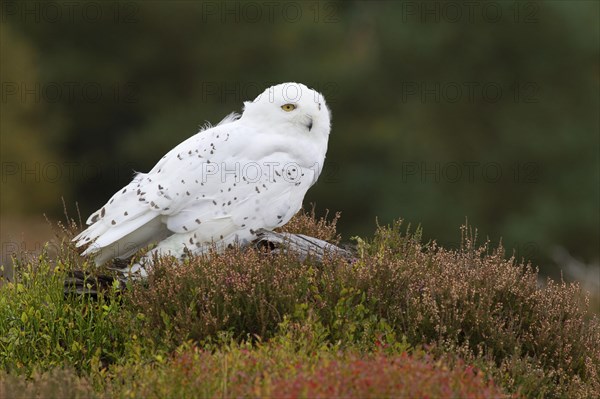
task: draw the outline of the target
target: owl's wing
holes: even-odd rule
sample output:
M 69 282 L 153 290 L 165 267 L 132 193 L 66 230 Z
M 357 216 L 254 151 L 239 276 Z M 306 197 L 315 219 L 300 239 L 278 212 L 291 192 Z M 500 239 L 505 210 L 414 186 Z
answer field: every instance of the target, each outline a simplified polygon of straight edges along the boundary
M 286 223 L 300 209 L 304 195 L 314 180 L 314 171 L 309 168 L 303 168 L 293 162 L 287 154 L 272 153 L 265 157 L 248 160 L 238 157 L 228 164 L 222 163 L 222 167 L 229 172 L 225 175 L 215 174 L 208 178 L 204 187 L 209 187 L 212 195 L 206 195 L 207 201 L 191 202 L 190 206 L 164 218 L 169 230 L 178 232 L 161 241 L 153 251 L 159 253 L 168 253 L 179 256 L 191 251 L 201 253 L 208 249 L 207 244 L 216 243 L 222 248 L 236 242 L 244 243 L 255 239 L 260 228 L 270 230 Z M 256 167 L 263 166 L 261 175 L 249 171 L 245 166 Z M 283 177 L 286 169 L 298 171 L 294 176 Z M 237 166 L 240 173 L 235 172 Z
M 97 253 L 96 263 L 100 264 L 111 258 L 128 256 L 152 242 L 162 241 L 164 247 L 175 254 L 182 252 L 181 244 L 209 242 L 238 233 L 245 238 L 254 230 L 261 228 L 271 229 L 284 224 L 299 210 L 305 193 L 315 180 L 315 173 L 311 168 L 296 163 L 297 155 L 293 151 L 300 151 L 289 138 L 275 139 L 273 134 L 254 131 L 238 122 L 219 125 L 202 132 L 181 143 L 162 158 L 150 172 L 136 175 L 133 181 L 112 197 L 105 206 L 90 216 L 87 229 L 75 238 L 78 246 L 90 244 L 83 255 Z
M 271 229 L 284 224 L 298 211 L 301 206 L 304 195 L 314 180 L 314 171 L 309 168 L 304 168 L 296 164 L 285 154 L 270 154 L 267 156 L 250 160 L 242 157 L 219 164 L 218 172 L 207 176 L 202 189 L 189 191 L 192 200 L 185 208 L 166 216 L 167 228 L 178 233 L 184 233 L 204 227 L 207 222 L 226 219 L 238 229 Z M 203 228 L 198 238 L 208 240 L 216 236 Z M 288 176 L 286 172 L 289 168 L 292 164 L 293 175 Z
M 101 251 L 101 255 L 96 258 L 97 265 L 113 257 L 127 257 L 139 249 L 154 241 L 161 240 L 179 231 L 175 228 L 169 229 L 168 218 L 183 211 L 190 213 L 213 202 L 208 195 L 215 187 L 204 187 L 206 183 L 199 180 L 211 158 L 215 158 L 218 145 L 220 154 L 235 153 L 241 145 L 231 140 L 231 133 L 240 129 L 233 117 L 227 117 L 226 122 L 192 136 L 177 146 L 163 157 L 148 174 L 139 173 L 129 184 L 119 191 L 100 209 L 91 215 L 86 222 L 89 227 L 73 239 L 78 247 L 91 244 L 82 254 L 87 255 Z

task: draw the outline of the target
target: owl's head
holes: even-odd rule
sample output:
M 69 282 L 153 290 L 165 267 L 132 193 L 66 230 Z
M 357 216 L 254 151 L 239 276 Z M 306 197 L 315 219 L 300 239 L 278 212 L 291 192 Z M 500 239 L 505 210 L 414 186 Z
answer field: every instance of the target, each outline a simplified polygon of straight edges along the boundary
M 273 86 L 267 89 L 253 101 L 244 103 L 244 111 L 242 117 L 247 120 L 254 120 L 260 123 L 279 124 L 290 124 L 298 128 L 306 130 L 307 134 L 316 134 L 327 136 L 329 133 L 331 116 L 330 111 L 322 94 L 302 84 L 290 82 Z

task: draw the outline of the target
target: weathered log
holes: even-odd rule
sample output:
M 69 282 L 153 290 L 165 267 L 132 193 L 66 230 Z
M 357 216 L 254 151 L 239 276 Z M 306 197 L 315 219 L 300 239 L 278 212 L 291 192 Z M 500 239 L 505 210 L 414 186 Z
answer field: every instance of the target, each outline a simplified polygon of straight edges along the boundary
M 91 275 L 79 270 L 77 270 L 69 273 L 64 282 L 64 295 L 88 295 L 93 298 L 97 298 L 98 293 L 106 290 L 113 286 L 115 280 L 118 281 L 119 289 L 123 290 L 126 286 L 127 279 L 123 276 L 95 275 Z
M 280 233 L 262 229 L 257 231 L 257 238 L 248 245 L 255 248 L 266 249 L 272 254 L 287 253 L 297 257 L 301 261 L 309 259 L 321 264 L 326 258 L 345 258 L 349 260 L 354 258 L 352 251 L 337 246 L 320 239 L 300 234 Z M 123 260 L 115 260 L 115 269 L 117 276 L 100 275 L 96 276 L 87 274 L 82 271 L 72 271 L 65 280 L 64 287 L 65 295 L 69 294 L 97 296 L 99 292 L 110 288 L 117 280 L 121 290 L 125 288 L 128 280 L 127 262 Z
M 350 259 L 354 257 L 351 251 L 344 249 L 320 239 L 300 234 L 280 233 L 262 229 L 257 232 L 257 239 L 252 242 L 255 247 L 266 247 L 270 249 L 272 253 L 286 253 L 290 252 L 297 256 L 299 260 L 303 261 L 309 258 L 321 263 L 326 258 L 341 257 Z

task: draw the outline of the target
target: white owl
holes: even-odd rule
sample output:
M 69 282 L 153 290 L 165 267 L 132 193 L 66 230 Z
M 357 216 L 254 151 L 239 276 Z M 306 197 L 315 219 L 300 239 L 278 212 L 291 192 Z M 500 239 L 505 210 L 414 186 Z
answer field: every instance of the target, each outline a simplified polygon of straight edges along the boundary
M 330 113 L 323 95 L 299 83 L 283 83 L 267 89 L 252 102 L 245 102 L 243 114 L 231 114 L 214 127 L 205 128 L 170 151 L 147 173 L 140 173 L 87 220 L 88 228 L 73 239 L 78 247 L 90 244 L 82 255 L 94 254 L 97 266 L 113 258 L 125 259 L 150 243 L 159 243 L 131 271 L 145 275 L 153 253 L 183 257 L 188 253 L 201 253 L 215 243 L 219 249 L 237 242 L 243 244 L 254 239 L 257 229 L 271 230 L 287 223 L 300 208 L 306 192 L 316 181 L 322 169 L 327 149 L 330 130 Z

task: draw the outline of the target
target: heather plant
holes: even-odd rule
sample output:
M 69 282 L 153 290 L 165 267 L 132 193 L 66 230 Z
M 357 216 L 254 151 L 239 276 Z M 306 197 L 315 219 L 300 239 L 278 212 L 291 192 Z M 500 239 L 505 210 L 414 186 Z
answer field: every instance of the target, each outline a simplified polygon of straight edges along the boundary
M 131 307 L 144 314 L 145 331 L 151 331 L 156 340 L 163 334 L 169 334 L 176 346 L 188 338 L 203 340 L 222 330 L 227 330 L 237 337 L 256 335 L 266 339 L 273 336 L 278 325 L 289 315 L 313 318 L 312 325 L 321 327 L 312 333 L 326 338 L 328 345 L 371 347 L 377 334 L 397 343 L 403 335 L 409 344 L 417 346 L 425 345 L 436 355 L 454 354 L 484 367 L 510 389 L 529 395 L 585 397 L 600 391 L 598 383 L 600 330 L 597 318 L 591 315 L 585 297 L 577 285 L 548 281 L 544 288 L 538 285 L 537 273 L 531 265 L 520 263 L 513 257 L 506 257 L 502 247 L 492 249 L 489 241 L 477 245 L 476 234 L 468 227 L 462 227 L 462 243 L 458 249 L 444 249 L 434 242 L 422 243 L 419 229 L 412 233 L 399 222 L 392 226 L 379 228 L 372 240 L 357 239 L 357 258 L 350 262 L 345 259 L 327 259 L 321 264 L 297 261 L 292 254 L 269 254 L 261 251 L 236 249 L 208 258 L 194 258 L 174 272 L 170 263 L 157 267 L 147 287 L 135 287 L 129 297 Z M 313 220 L 313 225 L 304 228 L 313 233 L 327 224 L 304 217 L 303 224 Z M 336 237 L 330 230 L 321 233 L 320 237 Z
M 472 361 L 486 362 L 498 370 L 496 374 L 511 389 L 518 389 L 526 395 L 585 397 L 597 396 L 600 391 L 599 379 L 600 367 L 600 327 L 597 317 L 590 315 L 588 299 L 577 284 L 558 283 L 548 280 L 544 288 L 538 286 L 537 273 L 530 265 L 517 262 L 514 257 L 506 257 L 502 246 L 491 250 L 489 241 L 477 246 L 476 232 L 463 225 L 461 247 L 455 250 L 442 249 L 435 242 L 420 244 L 420 234 L 402 233 L 400 221 L 390 227 L 380 227 L 372 241 L 360 243 L 362 256 L 355 266 L 354 282 L 358 288 L 364 290 L 379 315 L 386 318 L 392 326 L 406 335 L 410 343 L 433 345 L 432 351 L 457 353 Z
M 81 376 L 71 369 L 56 369 L 46 373 L 35 373 L 28 379 L 0 372 L 0 393 L 12 398 L 49 397 L 96 398 L 106 397 L 123 398 L 239 397 L 316 398 L 342 397 L 347 398 L 427 397 L 445 398 L 462 397 L 494 398 L 505 397 L 504 391 L 475 368 L 460 362 L 449 364 L 420 352 L 387 354 L 382 351 L 369 354 L 347 351 L 342 352 L 325 348 L 315 352 L 297 352 L 287 336 L 282 336 L 273 341 L 253 343 L 232 341 L 222 337 L 211 345 L 200 347 L 186 342 L 169 356 L 159 356 L 152 362 L 130 360 L 121 364 L 112 365 L 106 373 Z
M 183 344 L 169 354 L 157 350 L 151 357 L 131 353 L 120 361 L 82 375 L 73 369 L 55 368 L 46 373 L 34 372 L 26 379 L 15 373 L 0 372 L 0 393 L 9 397 L 71 397 L 75 398 L 118 397 L 178 398 L 184 397 L 320 397 L 342 396 L 351 398 L 412 396 L 447 397 L 502 397 L 504 391 L 476 369 L 463 363 L 435 359 L 421 351 L 414 351 L 406 342 L 393 348 L 381 342 L 371 351 L 361 351 L 359 346 L 343 350 L 337 345 L 331 345 L 322 323 L 302 305 L 298 311 L 278 325 L 278 331 L 271 340 L 235 340 L 231 333 L 222 332 L 200 346 L 190 341 Z
M 299 354 L 276 342 L 254 345 L 229 343 L 226 351 L 214 352 L 195 347 L 183 347 L 161 365 L 129 367 L 124 366 L 117 372 L 125 377 L 123 386 L 113 386 L 112 396 L 161 398 L 196 397 L 226 397 L 329 398 L 333 397 L 354 398 L 428 397 L 442 398 L 465 397 L 493 398 L 506 397 L 503 390 L 475 369 L 465 364 L 456 364 L 451 367 L 423 354 L 410 355 L 405 353 L 388 356 L 382 353 L 368 355 L 351 352 L 337 352 L 324 350 L 306 355 Z
M 283 226 L 277 229 L 277 231 L 293 233 L 294 234 L 302 234 L 323 240 L 337 245 L 341 240 L 341 236 L 337 233 L 336 226 L 341 214 L 338 212 L 334 215 L 332 219 L 328 219 L 329 212 L 326 212 L 325 216 L 321 217 L 316 217 L 314 204 L 310 212 L 303 209 L 298 213 L 287 223 Z
M 157 339 L 171 342 L 174 347 L 188 339 L 205 340 L 224 330 L 231 331 L 238 336 L 257 335 L 267 339 L 273 334 L 286 315 L 293 314 L 299 304 L 308 303 L 320 310 L 336 303 L 340 295 L 335 268 L 299 261 L 294 253 L 271 254 L 266 250 L 234 247 L 220 254 L 212 252 L 206 255 L 192 256 L 181 266 L 172 258 L 164 258 L 157 262 L 146 284 L 137 284 L 124 296 L 128 306 L 143 315 L 143 329 Z M 286 226 L 289 232 L 293 228 L 315 237 L 336 242 L 339 238 L 335 230 L 338 214 L 330 222 L 325 218 L 316 219 L 313 214 L 301 213 L 290 222 L 292 227 Z M 333 258 L 328 265 L 344 261 Z
M 147 331 L 153 338 L 172 342 L 175 347 L 188 339 L 201 340 L 213 337 L 220 331 L 231 330 L 239 336 L 248 334 L 267 337 L 274 331 L 284 315 L 293 311 L 296 303 L 308 301 L 310 278 L 309 265 L 302 264 L 284 255 L 270 257 L 257 251 L 235 248 L 218 255 L 192 257 L 184 265 L 178 265 L 176 259 L 166 259 L 156 264 L 147 284 L 134 285 L 124 298 L 128 306 L 143 315 L 143 331 Z
M 461 246 L 447 250 L 434 242 L 422 243 L 419 229 L 412 231 L 400 222 L 378 228 L 372 239 L 356 239 L 355 258 L 298 259 L 293 253 L 270 252 L 268 248 L 231 248 L 224 252 L 192 257 L 180 264 L 170 257 L 158 258 L 147 281 L 131 283 L 124 292 L 116 285 L 107 288 L 98 297 L 63 295 L 63 280 L 73 268 L 90 269 L 67 242 L 60 246 L 54 259 L 47 254 L 15 263 L 15 278 L 0 287 L 0 395 L 11 385 L 36 396 L 109 396 L 113 397 L 252 396 L 324 397 L 330 395 L 357 397 L 386 397 L 395 392 L 407 395 L 453 397 L 459 396 L 498 397 L 504 392 L 531 397 L 598 397 L 600 393 L 600 330 L 598 317 L 590 312 L 588 300 L 577 285 L 549 280 L 541 286 L 535 269 L 485 242 L 478 244 L 474 230 L 463 226 Z M 335 230 L 337 215 L 331 220 L 302 213 L 286 227 L 336 243 L 340 240 Z M 21 376 L 32 378 L 27 384 Z

